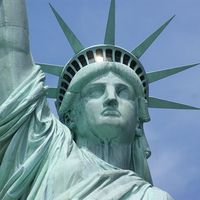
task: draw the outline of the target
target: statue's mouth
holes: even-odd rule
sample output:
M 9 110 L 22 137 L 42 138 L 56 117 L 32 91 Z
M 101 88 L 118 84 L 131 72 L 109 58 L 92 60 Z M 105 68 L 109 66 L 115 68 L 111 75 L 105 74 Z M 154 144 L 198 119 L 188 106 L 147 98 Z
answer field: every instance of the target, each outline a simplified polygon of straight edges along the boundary
M 101 114 L 101 115 L 106 116 L 120 117 L 121 115 L 119 111 L 115 109 L 111 108 L 107 108 L 104 110 L 103 111 Z

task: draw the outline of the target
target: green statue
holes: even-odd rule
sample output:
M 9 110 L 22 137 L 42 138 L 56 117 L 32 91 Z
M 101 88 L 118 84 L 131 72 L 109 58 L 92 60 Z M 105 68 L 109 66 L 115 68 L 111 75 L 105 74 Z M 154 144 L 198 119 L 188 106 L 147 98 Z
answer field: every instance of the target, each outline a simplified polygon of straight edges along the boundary
M 0 110 L 0 200 L 7 200 L 93 200 L 97 199 L 110 200 L 128 199 L 133 200 L 169 200 L 173 199 L 167 193 L 153 186 L 148 166 L 147 159 L 150 155 L 150 149 L 144 133 L 143 123 L 149 121 L 148 107 L 186 109 L 197 109 L 193 107 L 155 98 L 149 97 L 148 84 L 189 68 L 196 65 L 189 65 L 151 73 L 146 73 L 139 59 L 153 42 L 169 23 L 170 19 L 136 48 L 130 52 L 115 45 L 115 1 L 112 0 L 110 9 L 105 38 L 105 44 L 85 48 L 52 6 L 51 7 L 58 21 L 74 51 L 75 55 L 64 67 L 44 64 L 36 65 L 32 59 L 29 47 L 27 18 L 25 10 L 25 0 L 0 0 L 0 79 L 1 83 Z M 44 75 L 43 71 L 60 77 L 57 88 L 47 88 L 44 84 Z M 46 98 L 56 98 L 56 106 L 59 116 L 59 120 L 51 113 Z

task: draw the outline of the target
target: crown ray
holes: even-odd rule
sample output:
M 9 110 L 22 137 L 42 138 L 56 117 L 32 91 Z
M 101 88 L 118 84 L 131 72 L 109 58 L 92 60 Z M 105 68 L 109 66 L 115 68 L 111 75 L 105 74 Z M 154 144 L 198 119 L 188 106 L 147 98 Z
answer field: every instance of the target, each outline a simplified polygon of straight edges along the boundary
M 115 0 L 111 0 L 110 8 L 109 12 L 109 16 L 108 18 L 106 32 L 104 40 L 104 44 L 109 44 L 114 45 L 115 43 Z
M 143 42 L 135 48 L 132 52 L 132 54 L 138 58 L 140 58 L 152 44 L 162 32 L 172 20 L 175 16 L 172 17 L 167 21 L 158 29 L 146 39 L 145 40 L 144 42 Z
M 185 109 L 196 110 L 200 110 L 200 108 L 195 107 L 188 105 L 178 103 L 170 101 L 165 100 L 152 97 L 149 97 L 148 102 L 148 107 L 152 108 L 156 108 L 171 109 Z
M 74 51 L 74 53 L 77 53 L 84 49 L 84 47 L 77 38 L 66 23 L 64 21 L 61 17 L 53 7 L 49 2 L 49 4 L 56 18 L 64 33 L 70 44 L 70 45 Z
M 47 92 L 47 98 L 51 98 L 56 99 L 57 97 L 58 89 L 56 88 L 47 88 L 46 94 Z
M 148 82 L 150 83 L 163 79 L 167 77 L 175 74 L 185 70 L 196 66 L 200 64 L 198 63 L 195 64 L 187 65 L 173 68 L 169 69 L 162 70 L 158 71 L 152 72 L 147 73 Z
M 60 65 L 47 64 L 41 63 L 37 63 L 35 64 L 40 65 L 42 70 L 46 73 L 54 75 L 60 77 L 61 73 L 63 69 L 64 68 Z

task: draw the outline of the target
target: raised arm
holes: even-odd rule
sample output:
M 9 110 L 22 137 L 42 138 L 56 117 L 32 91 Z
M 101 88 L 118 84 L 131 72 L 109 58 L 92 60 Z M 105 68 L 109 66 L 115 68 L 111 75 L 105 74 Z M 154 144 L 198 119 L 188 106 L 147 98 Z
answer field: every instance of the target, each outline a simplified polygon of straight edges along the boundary
M 31 71 L 33 66 L 29 46 L 28 26 L 26 12 L 25 0 L 0 0 L 0 106 L 10 94 L 24 79 Z

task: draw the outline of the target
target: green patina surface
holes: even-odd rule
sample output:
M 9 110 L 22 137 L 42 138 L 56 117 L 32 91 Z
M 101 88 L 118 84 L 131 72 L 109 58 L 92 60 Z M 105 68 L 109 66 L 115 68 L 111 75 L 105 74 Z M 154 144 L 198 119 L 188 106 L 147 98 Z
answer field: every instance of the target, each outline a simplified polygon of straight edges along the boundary
M 193 107 L 148 96 L 148 84 L 197 65 L 196 64 L 173 68 L 156 72 L 146 73 L 138 58 L 146 51 L 171 20 L 168 21 L 136 48 L 132 53 L 114 46 L 115 42 L 115 0 L 111 2 L 105 38 L 105 44 L 85 49 L 81 43 L 52 6 L 51 7 L 72 48 L 77 55 L 64 67 L 56 65 L 40 64 L 41 68 L 32 61 L 29 47 L 25 0 L 14 1 L 10 0 L 0 0 L 0 50 L 1 54 L 0 67 L 0 91 L 1 95 L 0 104 L 0 199 L 5 200 L 17 199 L 38 200 L 64 200 L 68 199 L 77 200 L 109 199 L 154 200 L 168 200 L 172 199 L 167 193 L 153 186 L 147 160 L 151 152 L 143 128 L 143 123 L 149 121 L 148 107 L 161 108 L 198 109 Z M 44 71 L 60 77 L 58 88 L 51 88 L 47 89 L 44 85 Z M 57 105 L 60 121 L 53 116 L 46 101 L 46 97 L 57 98 Z M 117 61 L 118 57 L 114 54 L 117 50 L 127 55 L 128 61 L 124 61 L 122 57 Z M 93 57 L 87 55 L 89 49 L 92 53 Z M 107 53 L 106 48 L 110 49 L 113 54 Z M 66 81 L 66 87 L 63 94 L 61 89 L 65 86 Z M 66 77 L 66 73 L 70 78 L 69 83 Z M 75 70 L 75 75 L 68 69 Z M 97 52 L 98 47 L 103 53 Z M 131 63 L 135 63 L 133 68 Z M 76 60 L 77 65 L 73 64 Z

